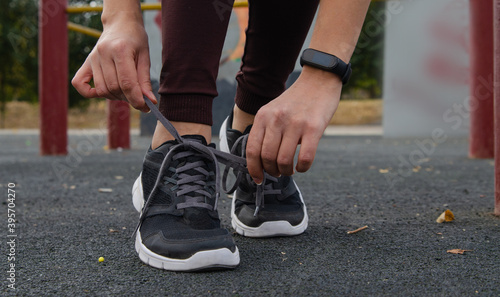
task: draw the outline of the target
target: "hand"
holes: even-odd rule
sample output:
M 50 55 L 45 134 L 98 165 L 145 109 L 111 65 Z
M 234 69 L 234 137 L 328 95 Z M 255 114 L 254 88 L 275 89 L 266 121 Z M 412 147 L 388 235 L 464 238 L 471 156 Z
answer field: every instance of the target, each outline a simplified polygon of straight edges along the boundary
M 297 146 L 301 144 L 296 168 L 297 172 L 304 172 L 311 168 L 319 141 L 337 108 L 342 87 L 340 79 L 333 74 L 308 67 L 304 67 L 302 74 L 294 84 L 280 96 L 261 108 L 256 115 L 249 137 L 246 150 L 248 171 L 256 183 L 260 184 L 263 179 L 263 169 L 272 176 L 289 175 L 294 174 L 294 157 Z
M 155 103 L 157 102 L 152 90 L 149 71 L 150 67 L 148 40 L 142 21 L 123 18 L 125 20 L 114 22 L 105 27 L 103 32 L 96 45 L 72 80 L 73 85 L 81 95 L 87 98 L 102 97 L 114 100 L 126 100 L 135 108 L 144 112 L 150 111 L 143 100 L 143 93 Z M 89 84 L 93 78 L 94 88 Z

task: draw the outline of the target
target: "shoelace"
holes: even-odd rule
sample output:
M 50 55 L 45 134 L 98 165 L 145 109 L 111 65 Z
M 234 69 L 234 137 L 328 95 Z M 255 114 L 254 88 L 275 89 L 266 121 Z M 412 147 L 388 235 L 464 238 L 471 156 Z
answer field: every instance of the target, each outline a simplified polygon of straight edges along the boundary
M 159 188 L 160 184 L 164 181 L 162 177 L 166 170 L 175 170 L 170 167 L 172 160 L 186 157 L 196 154 L 212 161 L 215 165 L 215 194 L 216 196 L 214 205 L 206 202 L 206 198 L 212 196 L 204 190 L 206 185 L 204 178 L 208 172 L 205 170 L 197 170 L 201 175 L 193 175 L 185 174 L 185 172 L 203 164 L 195 162 L 175 169 L 178 179 L 176 180 L 166 180 L 178 185 L 178 189 L 177 196 L 185 195 L 185 202 L 176 204 L 178 209 L 190 207 L 201 207 L 216 211 L 221 188 L 220 179 L 216 177 L 219 173 L 219 162 L 225 165 L 225 168 L 222 179 L 222 187 L 225 193 L 232 194 L 236 189 L 242 178 L 247 178 L 250 184 L 255 185 L 250 176 L 246 167 L 246 160 L 243 152 L 241 157 L 231 154 L 222 152 L 198 142 L 182 138 L 178 133 L 174 126 L 161 114 L 156 106 L 146 97 L 143 98 L 151 111 L 178 143 L 170 148 L 161 165 L 155 184 L 146 201 L 141 212 L 139 222 L 132 236 L 136 234 L 145 218 L 151 203 L 151 199 Z M 264 206 L 264 195 L 275 193 L 280 190 L 272 190 L 266 182 L 269 178 L 271 180 L 276 179 L 264 172 L 264 179 L 261 185 L 256 185 L 256 208 L 254 216 L 258 214 L 260 208 Z M 236 181 L 228 191 L 227 186 L 227 176 L 231 168 L 236 176 Z M 248 134 L 239 138 L 237 142 L 241 142 L 244 148 L 248 138 Z M 198 194 L 194 196 L 186 196 L 187 193 L 194 193 Z
M 185 202 L 179 203 L 176 205 L 177 209 L 181 209 L 189 207 L 201 207 L 211 210 L 213 209 L 211 204 L 206 201 L 212 197 L 212 194 L 207 189 L 215 185 L 215 181 L 209 181 L 214 175 L 214 173 L 205 169 L 205 162 L 201 160 L 193 162 L 187 163 L 177 168 L 173 167 L 169 167 L 167 170 L 171 172 L 172 176 L 164 176 L 163 178 L 164 184 L 173 184 L 173 186 L 169 189 L 177 195 L 175 196 L 184 196 Z M 196 157 L 203 157 L 203 155 L 190 151 L 183 151 L 177 153 L 172 156 L 172 161 L 179 161 L 185 158 Z M 186 195 L 194 192 L 194 196 Z
M 237 187 L 243 177 L 246 178 L 248 184 L 255 187 L 256 186 L 256 208 L 254 214 L 256 217 L 260 209 L 260 208 L 264 208 L 264 195 L 279 195 L 283 192 L 279 189 L 274 189 L 273 184 L 278 182 L 278 179 L 268 174 L 264 170 L 264 178 L 261 185 L 257 185 L 253 181 L 248 173 L 243 175 L 242 171 L 238 173 L 236 181 L 234 185 Z M 238 155 L 238 146 L 241 146 L 240 153 L 241 157 L 246 160 L 245 149 L 248 138 L 248 134 L 241 136 L 236 140 L 231 149 L 231 155 Z M 228 170 L 227 166 L 223 176 L 223 184 L 225 184 L 225 179 L 227 178 Z M 236 189 L 231 189 L 231 194 Z M 224 192 L 228 193 L 227 191 Z

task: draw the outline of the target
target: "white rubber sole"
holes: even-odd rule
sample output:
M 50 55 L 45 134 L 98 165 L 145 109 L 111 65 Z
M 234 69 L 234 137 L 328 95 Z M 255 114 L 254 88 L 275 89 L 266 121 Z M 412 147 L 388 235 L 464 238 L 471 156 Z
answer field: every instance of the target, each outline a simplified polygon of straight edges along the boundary
M 239 220 L 235 214 L 235 209 L 236 191 L 232 200 L 231 209 L 231 219 L 232 226 L 238 234 L 248 237 L 252 237 L 256 238 L 265 237 L 288 236 L 293 236 L 301 234 L 307 229 L 308 224 L 308 220 L 307 209 L 305 205 L 300 191 L 295 184 L 299 192 L 300 198 L 303 204 L 304 218 L 299 224 L 295 226 L 291 225 L 288 221 L 273 221 L 265 222 L 257 227 L 251 227 L 246 225 Z
M 153 267 L 173 271 L 193 271 L 214 269 L 221 268 L 234 268 L 239 265 L 240 261 L 239 251 L 237 247 L 234 252 L 226 248 L 198 252 L 186 259 L 177 259 L 165 257 L 157 254 L 148 249 L 142 242 L 139 229 L 136 234 L 135 245 L 136 251 L 143 262 Z M 132 197 L 134 208 L 140 213 L 144 205 L 144 201 L 141 176 L 140 174 L 134 183 L 132 190 Z
M 246 225 L 239 220 L 235 214 L 235 209 L 236 191 L 233 195 L 231 207 L 231 222 L 232 226 L 237 233 L 244 236 L 257 238 L 264 237 L 289 236 L 293 236 L 301 234 L 307 229 L 308 223 L 308 219 L 307 210 L 301 193 L 294 180 L 293 181 L 299 193 L 300 198 L 303 205 L 303 210 L 305 215 L 302 221 L 298 225 L 294 226 L 287 221 L 275 221 L 265 222 L 261 225 L 257 227 L 251 227 Z M 222 152 L 230 153 L 229 145 L 227 141 L 226 131 L 227 129 L 227 122 L 228 118 L 226 118 L 221 127 L 219 134 L 220 143 L 219 145 Z
M 186 259 L 175 259 L 161 256 L 151 251 L 145 246 L 142 244 L 140 232 L 137 232 L 135 243 L 135 248 L 140 258 L 144 263 L 156 268 L 174 271 L 193 271 L 223 268 L 234 268 L 239 265 L 240 259 L 237 247 L 234 253 L 229 250 L 230 249 L 224 248 L 215 250 L 201 251 Z

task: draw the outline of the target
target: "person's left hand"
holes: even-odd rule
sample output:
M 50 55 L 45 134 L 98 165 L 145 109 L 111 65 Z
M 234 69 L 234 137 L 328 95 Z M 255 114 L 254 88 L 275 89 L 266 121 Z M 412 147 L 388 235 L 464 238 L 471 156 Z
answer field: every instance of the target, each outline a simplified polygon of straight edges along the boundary
M 339 78 L 331 73 L 308 67 L 304 67 L 302 74 L 292 86 L 281 95 L 261 108 L 256 115 L 248 140 L 246 149 L 247 163 L 248 170 L 254 181 L 259 185 L 263 180 L 263 169 L 272 176 L 289 175 L 294 174 L 294 158 L 297 147 L 300 143 L 300 151 L 295 169 L 299 172 L 304 172 L 311 168 L 319 141 L 337 108 L 339 102 L 342 84 Z

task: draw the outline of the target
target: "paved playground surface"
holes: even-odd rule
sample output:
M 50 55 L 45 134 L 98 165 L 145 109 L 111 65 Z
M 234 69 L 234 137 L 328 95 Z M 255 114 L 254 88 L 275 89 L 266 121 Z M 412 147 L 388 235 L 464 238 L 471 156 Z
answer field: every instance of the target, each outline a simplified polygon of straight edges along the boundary
M 500 295 L 500 219 L 493 215 L 493 160 L 472 160 L 467 158 L 467 139 L 449 139 L 434 147 L 418 145 L 413 139 L 384 139 L 379 136 L 327 136 L 321 142 L 314 166 L 309 173 L 295 176 L 305 198 L 310 218 L 309 229 L 302 235 L 290 238 L 252 239 L 233 235 L 241 253 L 241 263 L 238 269 L 205 273 L 176 273 L 154 269 L 142 263 L 136 255 L 131 237 L 139 216 L 132 207 L 130 192 L 133 182 L 141 170 L 142 160 L 150 139 L 132 136 L 132 150 L 105 151 L 105 135 L 97 133 L 69 136 L 70 156 L 39 157 L 37 134 L 0 134 L 0 180 L 3 203 L 0 214 L 3 256 L 0 262 L 3 288 L 0 292 L 21 296 L 253 296 L 495 296 Z M 8 290 L 7 233 L 7 183 L 15 183 L 16 238 L 15 291 Z M 223 224 L 230 229 L 230 198 L 222 198 L 218 204 Z M 455 222 L 439 224 L 434 221 L 447 208 L 455 213 Z M 446 253 L 452 249 L 472 250 L 462 255 Z M 366 225 L 367 229 L 354 234 L 346 232 Z M 418 167 L 410 164 L 415 161 L 421 162 Z M 104 188 L 113 190 L 109 192 L 99 192 Z

